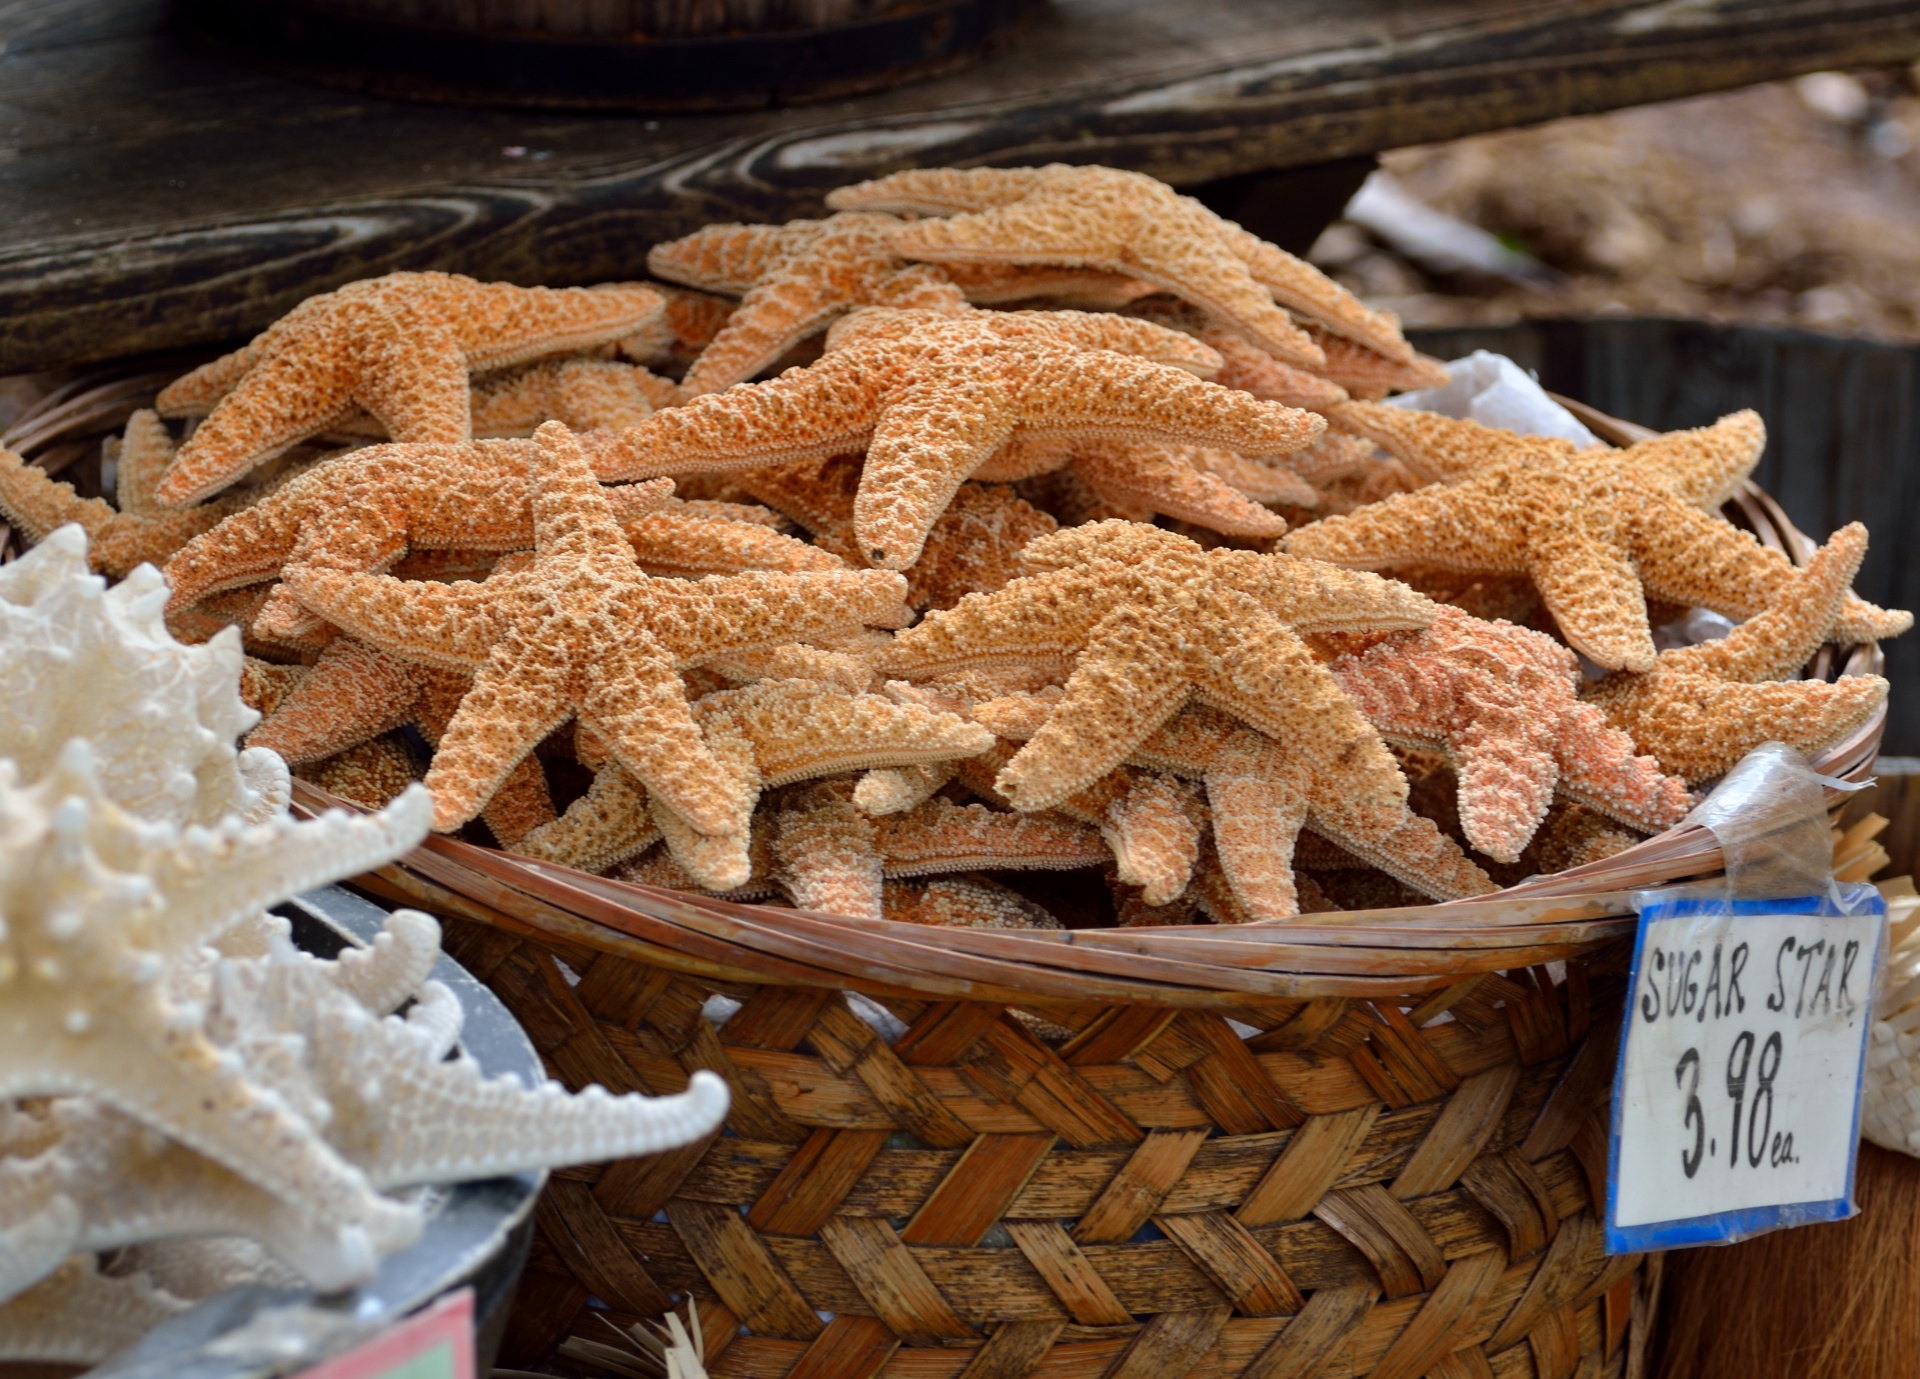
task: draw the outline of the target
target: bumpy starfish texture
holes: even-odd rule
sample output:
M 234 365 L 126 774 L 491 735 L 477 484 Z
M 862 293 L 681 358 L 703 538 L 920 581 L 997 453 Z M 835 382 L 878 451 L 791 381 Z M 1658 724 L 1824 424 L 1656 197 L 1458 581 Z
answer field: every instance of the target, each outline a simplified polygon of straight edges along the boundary
M 1317 367 L 1325 358 L 1280 308 L 1294 310 L 1386 353 L 1411 354 L 1391 316 L 1370 310 L 1317 270 L 1145 175 L 1115 169 L 1054 164 L 1038 168 L 909 171 L 835 190 L 828 197 L 829 206 L 948 217 L 922 222 L 896 235 L 895 244 L 902 256 L 942 263 L 1048 264 L 1120 274 L 1142 280 L 1200 306 L 1284 361 Z
M 921 308 L 956 313 L 967 305 L 961 291 L 936 268 L 904 262 L 891 248 L 901 221 L 887 214 L 842 213 L 820 221 L 798 220 L 780 226 L 717 224 L 649 250 L 648 267 L 656 276 L 702 288 L 741 295 L 741 305 L 687 373 L 683 385 L 691 395 L 713 392 L 751 378 L 850 309 L 872 305 Z
M 1696 782 L 1723 774 L 1754 748 L 1768 741 L 1781 741 L 1810 753 L 1825 747 L 1867 721 L 1887 698 L 1888 682 L 1877 676 L 1846 676 L 1835 682 L 1790 679 L 1825 639 L 1866 550 L 1866 529 L 1856 522 L 1840 530 L 1774 597 L 1771 605 L 1721 639 L 1662 652 L 1646 675 L 1616 674 L 1591 687 L 1586 697 L 1668 771 Z
M 185 1310 L 188 1303 L 156 1288 L 143 1275 L 120 1277 L 101 1274 L 93 1257 L 82 1255 L 69 1260 L 39 1284 L 0 1306 L 0 1360 L 63 1366 L 99 1364 L 129 1346 L 154 1327 Z
M 1192 335 L 1219 353 L 1223 362 L 1213 381 L 1269 400 L 1321 412 L 1349 400 L 1345 389 L 1316 373 L 1279 361 L 1240 334 L 1215 324 L 1206 313 L 1178 300 L 1156 296 L 1128 308 L 1127 313 Z
M 1101 515 L 1144 521 L 1159 513 L 1229 535 L 1252 537 L 1280 536 L 1288 529 L 1284 518 L 1261 505 L 1242 483 L 1305 506 L 1318 500 L 1306 483 L 1284 469 L 1259 465 L 1224 449 L 1163 442 L 1078 439 L 1016 442 L 1003 448 L 980 472 L 981 477 L 1021 481 L 1065 467 L 1095 498 Z
M 1662 774 L 1653 758 L 1637 755 L 1633 739 L 1607 726 L 1604 714 L 1576 698 L 1581 673 L 1572 654 L 1545 635 L 1502 623 L 1481 622 L 1454 608 L 1442 608 L 1428 629 L 1335 658 L 1330 667 L 1341 686 L 1388 742 L 1444 751 L 1457 766 L 1461 823 L 1469 843 L 1500 862 L 1514 862 L 1539 827 L 1556 792 L 1648 833 L 1677 823 L 1691 805 L 1686 783 Z
M 658 408 L 675 405 L 685 398 L 679 386 L 638 366 L 604 358 L 551 360 L 489 376 L 473 384 L 470 401 L 472 434 L 477 437 L 529 436 L 546 420 L 558 420 L 576 430 L 620 430 L 638 423 Z
M 1378 399 L 1390 392 L 1444 386 L 1452 377 L 1441 362 L 1403 346 L 1401 354 L 1387 354 L 1311 323 L 1304 327 L 1308 336 L 1323 352 L 1326 362 L 1314 372 L 1330 383 L 1342 388 L 1357 399 Z
M 960 875 L 937 877 L 924 882 L 886 881 L 882 888 L 882 913 L 887 920 L 939 927 L 997 930 L 1020 929 L 1061 929 L 1061 922 L 1043 907 L 990 878 Z
M 678 671 L 703 659 L 895 619 L 902 589 L 900 577 L 873 572 L 734 575 L 693 583 L 652 579 L 643 573 L 574 437 L 557 422 L 537 432 L 532 501 L 536 551 L 528 570 L 498 573 L 479 584 L 432 585 L 310 567 L 286 572 L 295 596 L 353 635 L 412 660 L 474 673 L 474 683 L 444 732 L 426 782 L 436 798 L 435 826 L 447 830 L 474 816 L 509 772 L 553 729 L 575 716 L 606 740 L 618 761 L 698 832 L 727 831 L 741 790 L 727 780 L 692 719 Z
M 606 475 L 739 469 L 865 452 L 853 526 L 869 563 L 904 570 L 916 562 L 930 529 L 963 483 L 1014 436 L 1146 438 L 1218 444 L 1250 456 L 1277 456 L 1304 445 L 1322 430 L 1318 417 L 1205 383 L 1189 370 L 1211 371 L 1219 357 L 1186 336 L 1128 318 L 1078 313 L 981 313 L 949 318 L 935 313 L 868 309 L 842 319 L 830 333 L 830 351 L 816 364 L 657 414 L 621 438 L 632 469 L 602 469 Z
M 1044 265 L 947 262 L 940 269 L 964 294 L 972 305 L 1006 307 L 1017 303 L 1083 310 L 1116 310 L 1157 292 L 1154 285 L 1119 274 Z
M 1073 665 L 1061 703 L 1000 777 L 997 787 L 1021 809 L 1044 809 L 1078 792 L 1121 763 L 1140 742 L 1195 696 L 1306 752 L 1385 750 L 1296 632 L 1415 629 L 1432 620 L 1433 604 L 1404 587 L 1375 577 L 1363 581 L 1325 565 L 1230 550 L 1205 551 L 1178 535 L 1133 523 L 1105 522 L 1055 533 L 1028 546 L 1023 559 L 1034 573 L 993 594 L 974 595 L 899 635 L 881 660 L 884 670 L 915 679 L 996 663 Z
M 281 810 L 289 794 L 286 767 L 264 751 L 235 752 L 234 740 L 257 720 L 234 689 L 243 657 L 237 634 L 228 631 L 202 646 L 183 646 L 170 635 L 161 617 L 168 591 L 152 566 L 140 567 L 111 589 L 89 570 L 86 537 L 77 525 L 57 529 L 20 559 L 0 568 L 0 673 L 0 756 L 14 761 L 20 779 L 30 783 L 46 775 L 69 739 L 82 736 L 95 744 L 108 797 L 141 817 L 169 823 L 211 823 L 233 812 L 255 822 Z
M 39 542 L 61 525 L 75 523 L 88 535 L 90 560 L 95 571 L 122 578 L 142 563 L 162 563 L 197 535 L 209 529 L 241 504 L 230 499 L 180 511 L 153 511 L 145 505 L 129 505 L 130 489 L 138 492 L 138 481 L 129 482 L 129 470 L 136 475 L 148 472 L 140 465 L 156 449 L 171 457 L 171 443 L 155 413 L 140 410 L 129 421 L 121 453 L 122 474 L 118 510 L 101 499 L 81 499 L 70 484 L 52 478 L 36 466 L 0 447 L 0 515 L 20 530 L 30 542 Z
M 263 461 L 363 410 L 377 418 L 395 440 L 459 442 L 472 436 L 468 375 L 612 342 L 663 315 L 664 304 L 658 293 L 638 285 L 593 289 L 524 288 L 440 273 L 397 273 L 360 282 L 308 299 L 242 349 L 190 373 L 163 391 L 157 404 L 163 416 L 206 415 L 156 489 L 160 503 L 182 506 L 216 493 Z
M 1415 417 L 1412 426 L 1479 445 L 1421 448 L 1419 462 L 1437 477 L 1454 479 L 1299 529 L 1287 541 L 1289 552 L 1361 569 L 1420 563 L 1460 571 L 1529 574 L 1567 641 L 1599 666 L 1646 672 L 1655 660 L 1646 606 L 1649 597 L 1744 618 L 1758 613 L 1794 576 L 1788 559 L 1701 508 L 1732 488 L 1758 458 L 1758 421 L 1749 413 L 1729 416 L 1712 428 L 1666 436 L 1623 450 L 1573 453 L 1570 446 L 1440 418 Z M 1851 640 L 1894 635 L 1911 625 L 1910 614 L 1881 610 L 1850 594 L 1835 621 L 1834 634 Z M 1402 410 L 1348 403 L 1342 418 L 1362 418 L 1376 439 L 1392 434 L 1386 414 Z

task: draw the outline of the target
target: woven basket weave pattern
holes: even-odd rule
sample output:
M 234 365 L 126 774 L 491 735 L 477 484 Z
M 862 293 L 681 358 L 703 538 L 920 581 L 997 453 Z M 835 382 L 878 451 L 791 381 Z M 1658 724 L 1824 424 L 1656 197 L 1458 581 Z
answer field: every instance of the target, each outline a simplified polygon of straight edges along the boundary
M 573 1331 L 594 1338 L 588 1298 L 620 1315 L 657 1316 L 682 1292 L 700 1298 L 714 1376 L 867 1377 L 1162 1376 L 1594 1376 L 1624 1373 L 1639 1261 L 1605 1257 L 1593 1205 L 1604 1189 L 1608 1093 L 1622 982 L 1578 962 L 1556 988 L 1542 968 L 1463 981 L 1418 1005 L 1331 998 L 1238 1011 L 1265 1030 L 1247 1040 L 1222 1013 L 1129 1005 L 1046 1010 L 1078 1033 L 1054 1048 L 998 1003 L 885 1001 L 909 1028 L 891 1048 L 831 989 L 707 982 L 615 956 L 454 921 L 448 946 L 512 1004 L 562 1082 L 659 1093 L 678 1090 L 696 1067 L 720 1073 L 735 1095 L 726 1136 L 673 1155 L 559 1175 L 542 1209 L 542 1231 L 504 1362 L 531 1363 Z M 717 1030 L 700 1012 L 714 993 L 744 1002 Z

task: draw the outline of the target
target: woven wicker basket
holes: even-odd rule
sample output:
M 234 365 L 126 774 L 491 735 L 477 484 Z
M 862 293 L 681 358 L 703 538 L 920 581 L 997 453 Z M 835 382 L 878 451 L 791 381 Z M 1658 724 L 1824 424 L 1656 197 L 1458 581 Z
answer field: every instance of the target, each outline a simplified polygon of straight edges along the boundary
M 439 838 L 365 885 L 448 917 L 451 948 L 509 1001 L 562 1081 L 664 1093 L 701 1067 L 725 1077 L 736 1099 L 725 1135 L 674 1155 L 556 1175 L 502 1363 L 589 1361 L 608 1328 L 698 1298 L 715 1379 L 1025 1379 L 1162 1379 L 1344 1375 L 1394 1379 L 1638 1374 L 1659 1264 L 1601 1252 L 1608 1098 L 1632 927 L 1625 891 L 1720 869 L 1711 834 L 1682 826 L 1606 861 L 1456 905 L 1312 917 L 1282 926 L 989 933 L 824 918 L 619 883 Z M 1802 561 L 1814 547 L 1751 485 L 1730 506 L 1763 540 Z M 1883 718 L 1822 754 L 1824 771 L 1859 778 L 1872 766 Z M 907 1028 L 891 1045 L 849 1004 L 849 990 L 879 1003 Z M 1872 673 L 1879 652 L 1820 656 L 1808 674 Z M 1580 408 L 1588 422 L 1617 443 L 1650 434 Z M 715 996 L 740 1005 L 716 1026 Z
M 1565 1379 L 1639 1374 L 1660 1262 L 1602 1253 L 1607 1101 L 1633 926 L 1626 891 L 1720 869 L 1712 834 L 1683 825 L 1612 858 L 1473 901 L 1234 928 L 979 932 L 814 916 L 616 882 L 439 837 L 359 884 L 447 917 L 449 949 L 504 997 L 562 1082 L 667 1094 L 702 1067 L 727 1079 L 735 1102 L 724 1134 L 683 1152 L 556 1174 L 501 1363 L 585 1360 L 622 1325 L 697 1297 L 714 1379 L 1148 1379 L 1321 1376 Z M 1751 485 L 1731 513 L 1799 561 L 1813 546 Z M 1859 779 L 1872 767 L 1885 714 L 1821 755 L 1827 773 Z M 1877 647 L 1818 656 L 1808 674 L 1872 673 Z M 852 1006 L 847 991 L 879 1003 L 906 1027 L 889 1043 Z M 1581 409 L 1613 441 L 1646 434 Z M 316 809 L 331 798 L 297 783 L 296 805 Z M 715 996 L 739 1005 L 717 1025 Z

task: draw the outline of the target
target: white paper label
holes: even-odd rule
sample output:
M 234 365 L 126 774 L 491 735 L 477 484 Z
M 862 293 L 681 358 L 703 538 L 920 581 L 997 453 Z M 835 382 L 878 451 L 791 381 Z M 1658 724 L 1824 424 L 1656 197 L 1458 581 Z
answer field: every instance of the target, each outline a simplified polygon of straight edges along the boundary
M 1664 915 L 1652 909 L 1643 916 L 1616 1092 L 1608 1248 L 1641 1249 L 1740 1237 L 1776 1226 L 1845 1216 L 1850 1206 L 1861 1069 L 1882 920 L 1881 914 L 1768 913 L 1759 901 Z

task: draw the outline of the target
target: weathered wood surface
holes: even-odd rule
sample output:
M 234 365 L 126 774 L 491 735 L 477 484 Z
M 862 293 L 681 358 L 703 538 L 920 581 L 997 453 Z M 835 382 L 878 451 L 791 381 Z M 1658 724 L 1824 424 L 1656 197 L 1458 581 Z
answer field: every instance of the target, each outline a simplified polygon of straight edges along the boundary
M 1920 531 L 1920 348 L 1828 337 L 1803 332 L 1674 321 L 1547 322 L 1495 329 L 1414 333 L 1422 348 L 1448 359 L 1481 347 L 1507 354 L 1538 373 L 1546 387 L 1615 415 L 1664 430 L 1705 424 L 1730 411 L 1752 406 L 1765 417 L 1769 433 L 1767 452 L 1754 476 L 1802 531 L 1818 540 L 1852 519 L 1865 522 L 1873 537 L 1856 589 L 1881 606 L 1920 609 L 1920 563 L 1915 560 L 1914 534 Z M 1883 745 L 1887 754 L 1920 755 L 1920 632 L 1884 644 L 1893 702 Z
M 526 282 L 566 283 L 635 275 L 649 244 L 715 218 L 776 218 L 815 211 L 829 186 L 908 165 L 1098 161 L 1146 170 L 1183 186 L 1538 120 L 1691 94 L 1824 67 L 1908 60 L 1920 53 L 1920 9 L 1905 0 L 1090 0 L 1060 0 L 1010 49 L 961 74 L 856 100 L 757 112 L 650 119 L 404 105 L 283 81 L 169 29 L 164 0 L 3 0 L 0 24 L 0 372 L 204 344 L 246 335 L 312 292 L 388 269 L 437 267 Z

